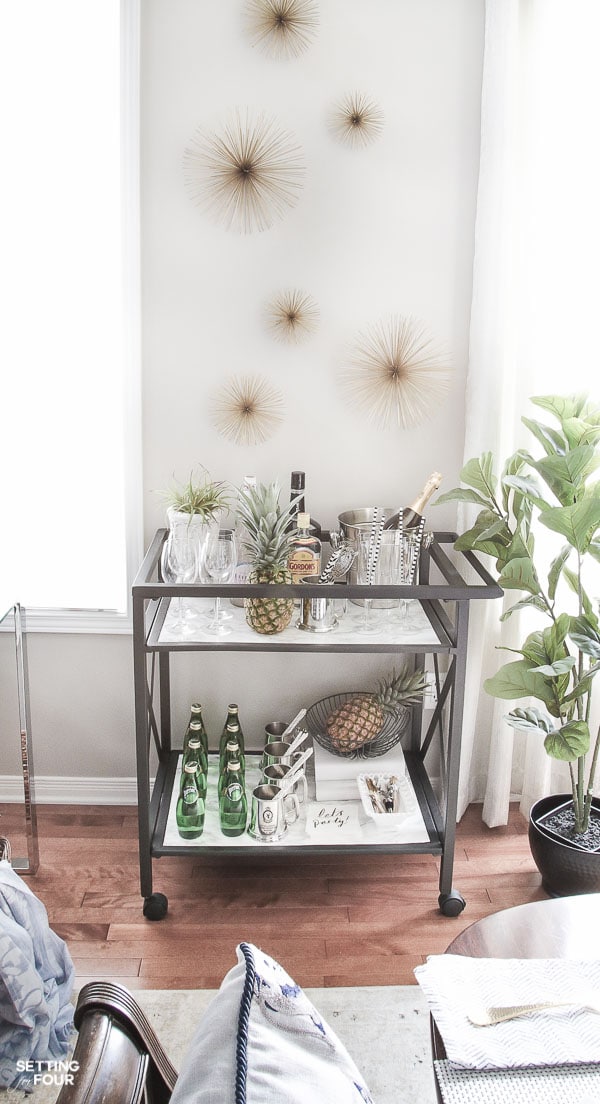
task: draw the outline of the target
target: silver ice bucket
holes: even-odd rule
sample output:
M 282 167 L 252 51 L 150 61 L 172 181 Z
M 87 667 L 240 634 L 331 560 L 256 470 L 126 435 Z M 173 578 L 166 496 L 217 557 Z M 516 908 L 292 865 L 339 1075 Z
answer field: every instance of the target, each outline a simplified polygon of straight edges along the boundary
M 380 552 L 374 582 L 378 585 L 395 585 L 412 584 L 418 582 L 418 555 L 411 555 L 411 542 L 420 541 L 420 536 L 409 531 L 403 531 L 404 556 L 400 556 L 398 546 L 400 539 L 399 531 L 391 529 L 383 531 Z M 343 512 L 338 516 L 339 528 L 344 538 L 358 551 L 360 538 L 369 535 L 373 520 L 375 507 L 367 507 Z M 377 599 L 372 601 L 372 608 L 393 609 L 399 605 L 399 599 Z M 358 556 L 349 571 L 349 584 L 358 584 Z M 414 560 L 415 564 L 410 579 L 406 568 L 403 572 L 402 564 L 407 565 Z M 386 519 L 396 512 L 396 508 L 383 507 Z M 362 599 L 353 599 L 354 604 L 363 605 Z

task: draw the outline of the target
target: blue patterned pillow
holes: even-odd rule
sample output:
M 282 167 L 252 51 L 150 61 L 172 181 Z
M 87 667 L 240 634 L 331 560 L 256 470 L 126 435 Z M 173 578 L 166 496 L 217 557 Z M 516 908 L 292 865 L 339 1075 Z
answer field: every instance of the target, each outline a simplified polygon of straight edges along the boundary
M 265 1104 L 271 1100 L 280 1104 L 372 1104 L 372 1099 L 361 1075 L 346 1049 L 303 992 L 277 962 L 251 944 L 243 943 L 237 947 L 238 963 L 226 976 L 219 991 L 204 1014 L 189 1048 L 170 1104 Z

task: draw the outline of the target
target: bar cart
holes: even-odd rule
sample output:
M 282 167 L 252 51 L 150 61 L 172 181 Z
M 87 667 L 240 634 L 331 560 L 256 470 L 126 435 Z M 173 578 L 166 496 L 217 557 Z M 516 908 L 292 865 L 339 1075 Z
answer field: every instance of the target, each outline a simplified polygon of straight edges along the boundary
M 157 530 L 133 585 L 133 629 L 140 877 L 144 916 L 155 921 L 167 915 L 167 896 L 153 890 L 153 858 L 191 853 L 195 859 L 203 855 L 239 854 L 241 844 L 265 855 L 290 851 L 307 854 L 341 850 L 335 842 L 315 842 L 301 833 L 277 843 L 254 842 L 247 836 L 232 840 L 224 836 L 185 841 L 176 838 L 172 826 L 180 751 L 171 745 L 170 659 L 182 651 L 218 652 L 226 663 L 228 651 L 351 653 L 411 654 L 416 665 L 423 667 L 426 655 L 431 655 L 438 699 L 426 726 L 421 705 L 413 708 L 409 732 L 403 738 L 406 769 L 418 806 L 421 834 L 404 842 L 365 830 L 346 848 L 357 852 L 422 853 L 440 855 L 439 908 L 444 916 L 458 916 L 467 902 L 452 883 L 470 601 L 501 597 L 502 591 L 472 552 L 462 553 L 460 572 L 444 548 L 457 538 L 454 533 L 440 532 L 420 552 L 419 583 L 411 586 L 371 586 L 348 584 L 304 584 L 303 596 L 353 600 L 406 598 L 418 600 L 421 630 L 408 636 L 398 631 L 364 636 L 341 626 L 335 632 L 314 636 L 291 627 L 273 637 L 263 637 L 246 626 L 240 609 L 237 629 L 221 639 L 199 633 L 192 638 L 174 639 L 167 630 L 170 598 L 186 598 L 298 596 L 298 586 L 250 585 L 168 584 L 160 581 L 160 557 L 167 530 Z M 438 749 L 440 777 L 436 796 L 424 760 L 431 746 Z M 151 782 L 150 755 L 153 742 L 157 757 L 156 778 Z M 447 670 L 442 682 L 439 660 L 446 655 Z

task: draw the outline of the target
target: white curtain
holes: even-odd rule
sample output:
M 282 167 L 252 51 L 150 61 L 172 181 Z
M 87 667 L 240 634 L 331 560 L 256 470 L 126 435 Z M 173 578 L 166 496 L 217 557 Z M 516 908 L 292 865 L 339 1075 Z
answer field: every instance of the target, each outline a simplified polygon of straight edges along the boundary
M 498 469 L 515 447 L 533 444 L 519 419 L 537 414 L 527 400 L 531 395 L 585 390 L 600 399 L 600 372 L 598 312 L 600 303 L 600 190 L 599 125 L 600 97 L 600 2 L 590 0 L 486 0 L 481 122 L 481 153 L 477 208 L 469 362 L 466 401 L 465 460 L 491 449 Z M 459 817 L 470 802 L 483 800 L 483 819 L 491 826 L 506 823 L 510 797 L 518 792 L 525 814 L 537 796 L 567 788 L 562 771 L 545 755 L 540 739 L 513 732 L 503 719 L 508 703 L 490 698 L 482 689 L 483 680 L 508 659 L 496 646 L 514 646 L 523 637 L 517 615 L 500 625 L 501 601 L 471 603 L 471 626 L 459 797 Z M 459 532 L 473 523 L 472 507 L 460 507 Z M 504 601 L 511 605 L 516 596 L 513 591 Z

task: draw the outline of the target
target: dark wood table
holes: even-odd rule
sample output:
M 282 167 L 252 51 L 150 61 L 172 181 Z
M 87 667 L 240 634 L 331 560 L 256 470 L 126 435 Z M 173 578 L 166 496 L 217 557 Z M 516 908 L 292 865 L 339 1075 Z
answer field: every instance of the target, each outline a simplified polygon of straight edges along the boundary
M 445 953 L 486 958 L 571 958 L 577 960 L 600 958 L 600 894 L 589 894 L 538 901 L 503 910 L 477 921 L 465 929 L 447 948 Z M 434 1062 L 445 1058 L 446 1054 L 442 1039 L 432 1018 L 431 1023 L 432 1050 Z M 436 1091 L 440 1103 L 442 1098 L 436 1077 Z

